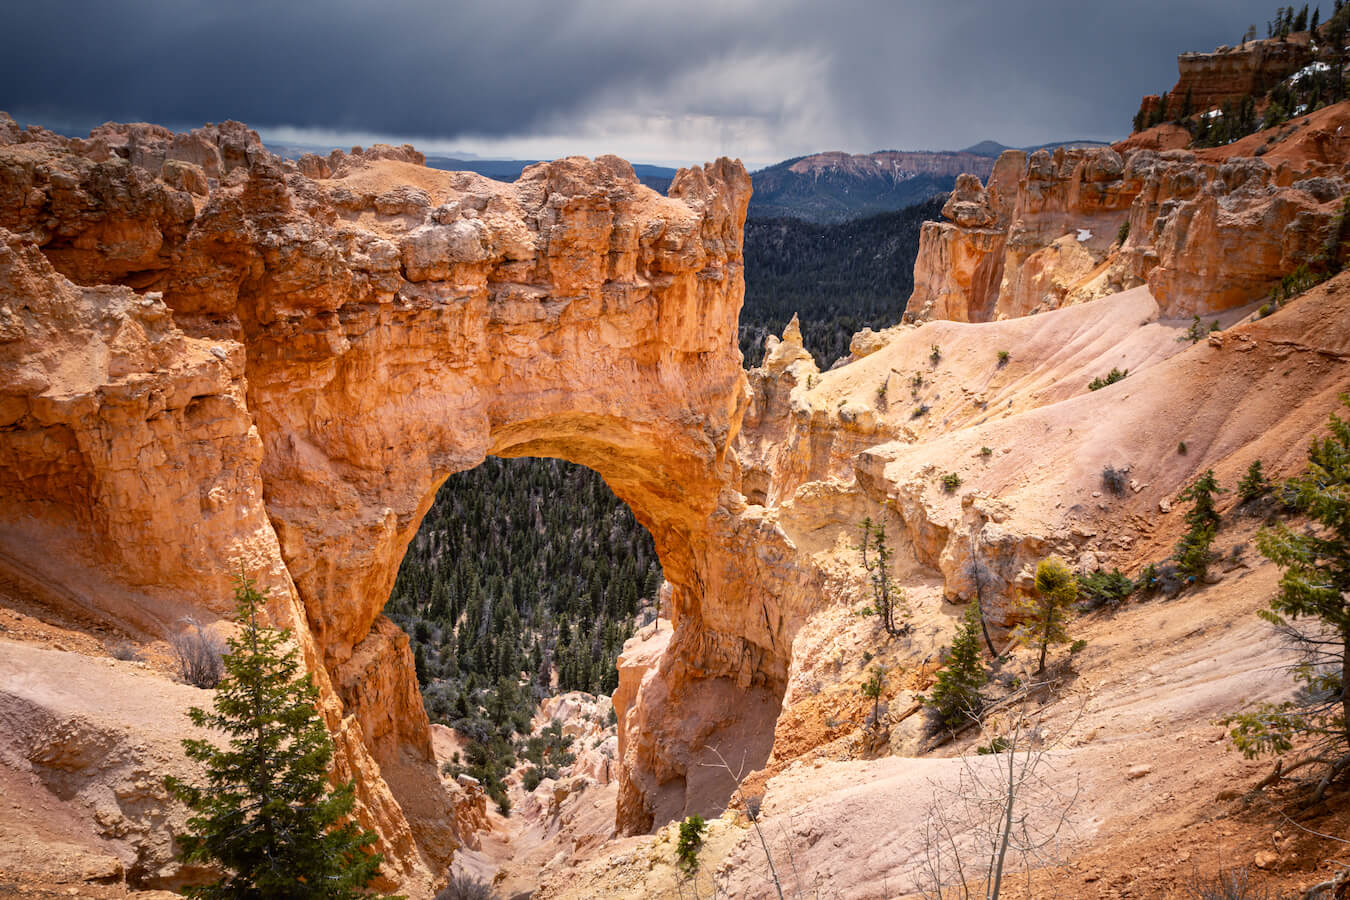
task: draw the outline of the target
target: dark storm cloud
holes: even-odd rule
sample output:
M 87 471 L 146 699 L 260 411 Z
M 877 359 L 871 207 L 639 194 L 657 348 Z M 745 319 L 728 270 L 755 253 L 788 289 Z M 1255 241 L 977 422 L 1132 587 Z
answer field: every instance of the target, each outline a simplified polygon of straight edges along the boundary
M 181 127 L 211 120 L 238 118 L 268 132 L 386 135 L 488 150 L 615 152 L 671 158 L 731 153 L 762 161 L 816 149 L 955 147 L 986 138 L 1021 144 L 1068 137 L 1112 138 L 1125 132 L 1140 95 L 1171 86 L 1178 51 L 1235 42 L 1247 25 L 1274 14 L 1265 3 L 1150 0 L 1122 3 L 966 0 L 944 2 L 689 0 L 679 3 L 511 0 L 497 2 L 308 0 L 32 0 L 8 3 L 4 16 L 10 39 L 0 59 L 0 109 L 57 126 L 86 128 L 104 120 L 150 120 Z

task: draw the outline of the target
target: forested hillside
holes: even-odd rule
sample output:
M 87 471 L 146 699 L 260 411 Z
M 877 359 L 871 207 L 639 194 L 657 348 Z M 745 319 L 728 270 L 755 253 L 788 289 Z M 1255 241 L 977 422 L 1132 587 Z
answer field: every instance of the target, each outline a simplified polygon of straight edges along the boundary
M 799 315 L 806 348 L 823 370 L 848 352 L 849 338 L 864 327 L 880 328 L 898 323 L 913 287 L 913 269 L 922 222 L 939 219 L 944 197 L 935 197 L 905 209 L 841 223 L 824 225 L 793 219 L 749 219 L 745 234 L 746 298 L 740 321 L 740 345 L 748 368 L 761 362 L 764 338 L 769 334 L 780 334 L 795 312 Z

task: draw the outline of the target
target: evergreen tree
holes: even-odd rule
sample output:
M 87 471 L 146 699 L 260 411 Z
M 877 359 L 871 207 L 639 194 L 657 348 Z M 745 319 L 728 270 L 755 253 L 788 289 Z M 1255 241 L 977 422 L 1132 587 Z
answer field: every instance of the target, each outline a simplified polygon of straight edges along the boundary
M 980 655 L 980 605 L 977 599 L 969 604 L 954 636 L 946 667 L 938 672 L 934 686 L 925 702 L 934 712 L 941 724 L 949 728 L 955 728 L 977 718 L 982 705 L 979 689 L 987 682 L 988 676 Z
M 1302 8 L 1292 20 L 1292 31 L 1297 33 L 1307 30 L 1309 9 L 1309 5 L 1305 4 Z
M 297 677 L 298 664 L 288 630 L 263 627 L 257 619 L 266 599 L 242 573 L 236 579 L 235 597 L 241 633 L 230 640 L 225 663 L 226 674 L 216 689 L 211 713 L 195 707 L 188 711 L 193 724 L 229 735 L 224 749 L 205 739 L 183 740 L 188 757 L 205 765 L 206 786 L 192 785 L 171 776 L 165 780 L 170 793 L 196 813 L 188 821 L 189 833 L 176 836 L 186 862 L 218 865 L 225 873 L 216 883 L 186 888 L 187 896 L 223 900 L 247 898 L 352 898 L 368 896 L 366 886 L 378 873 L 381 857 L 368 849 L 378 838 L 348 819 L 354 804 L 354 782 L 331 788 L 327 776 L 334 746 L 316 707 L 318 692 L 308 675 Z
M 1070 606 L 1077 599 L 1078 581 L 1062 560 L 1052 557 L 1038 563 L 1035 578 L 1035 596 L 1021 599 L 1018 606 L 1025 620 L 1011 634 L 1014 643 L 1029 647 L 1039 647 L 1039 660 L 1036 673 L 1044 672 L 1049 644 L 1065 643 L 1070 639 L 1064 626 Z
M 424 644 L 418 644 L 414 657 L 414 667 L 419 687 L 425 687 L 429 682 L 427 667 L 427 663 Z
M 1320 5 L 1313 10 L 1309 29 L 1314 39 L 1319 37 L 1318 31 L 1320 22 Z
M 1238 485 L 1238 491 L 1241 501 L 1246 502 L 1254 500 L 1270 491 L 1272 486 L 1263 471 L 1261 460 L 1255 459 L 1250 465 L 1245 475 Z
M 1304 657 L 1293 675 L 1304 687 L 1296 701 L 1277 705 L 1265 704 L 1253 712 L 1229 717 L 1234 743 L 1250 758 L 1266 753 L 1281 754 L 1291 749 L 1297 737 L 1313 738 L 1307 757 L 1323 761 L 1328 768 L 1314 795 L 1315 801 L 1337 776 L 1350 768 L 1350 634 L 1350 500 L 1350 423 L 1333 414 L 1330 418 L 1330 436 L 1312 441 L 1305 473 L 1285 483 L 1285 493 L 1314 526 L 1306 531 L 1294 531 L 1282 523 L 1258 533 L 1257 543 L 1261 553 L 1284 569 L 1277 594 L 1260 614 L 1293 641 Z M 1289 620 L 1315 620 L 1314 628 L 1299 627 Z M 1342 401 L 1350 406 L 1350 397 L 1342 395 Z
M 1207 470 L 1197 480 L 1178 496 L 1178 500 L 1191 500 L 1192 508 L 1184 517 L 1189 529 L 1175 546 L 1173 557 L 1177 564 L 1178 570 L 1192 581 L 1201 581 L 1205 576 L 1213 556 L 1210 547 L 1221 521 L 1214 504 L 1214 494 L 1227 492 L 1219 487 L 1212 470 Z
M 869 728 L 878 728 L 880 723 L 879 714 L 879 703 L 884 690 L 887 671 L 885 666 L 875 665 L 868 679 L 860 686 L 860 693 L 866 698 L 873 700 L 874 706 L 868 725 Z
M 888 634 L 896 637 L 909 632 L 908 611 L 904 593 L 894 582 L 890 574 L 892 552 L 887 543 L 883 518 L 874 524 L 870 518 L 865 518 L 861 526 L 862 541 L 859 547 L 862 565 L 867 572 L 873 600 L 873 609 L 882 619 L 883 626 Z M 873 554 L 869 560 L 869 548 Z

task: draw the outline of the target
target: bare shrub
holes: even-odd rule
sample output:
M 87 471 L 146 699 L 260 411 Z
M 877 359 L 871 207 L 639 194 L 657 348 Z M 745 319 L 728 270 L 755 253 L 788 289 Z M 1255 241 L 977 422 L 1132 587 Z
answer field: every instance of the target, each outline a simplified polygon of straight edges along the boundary
M 1082 708 L 1057 737 L 1052 738 L 1043 728 L 1044 707 L 1033 713 L 1031 694 L 1049 683 L 1027 685 L 985 710 L 983 718 L 970 713 L 981 732 L 975 756 L 964 755 L 956 786 L 933 784 L 933 794 L 918 841 L 919 865 L 911 888 L 926 900 L 999 900 L 1004 882 L 1020 869 L 1027 880 L 1026 896 L 1030 896 L 1032 871 L 1059 864 L 1066 829 L 1071 832 L 1070 815 L 1079 798 L 1081 783 L 1056 770 L 1052 751 L 1081 715 Z M 1000 732 L 990 725 L 1001 708 L 1004 727 Z
M 450 883 L 435 895 L 435 900 L 496 900 L 497 896 L 489 883 L 466 873 L 460 873 L 452 876 Z
M 1189 896 L 1198 900 L 1276 900 L 1276 896 L 1266 889 L 1258 887 L 1251 881 L 1248 870 L 1244 867 L 1232 869 L 1222 870 L 1212 878 L 1198 880 L 1196 884 L 1189 888 Z
M 110 655 L 114 658 L 123 661 L 141 661 L 142 657 L 137 647 L 128 641 L 124 640 L 117 640 L 109 644 L 107 649 Z
M 1118 496 L 1123 494 L 1128 484 L 1128 467 L 1118 468 L 1108 464 L 1103 469 L 1101 475 L 1103 485 L 1109 493 Z
M 201 688 L 212 689 L 218 684 L 224 673 L 223 659 L 225 646 L 222 640 L 210 632 L 205 630 L 195 620 L 187 619 L 185 628 L 170 637 L 169 641 L 179 666 L 179 674 L 187 683 Z

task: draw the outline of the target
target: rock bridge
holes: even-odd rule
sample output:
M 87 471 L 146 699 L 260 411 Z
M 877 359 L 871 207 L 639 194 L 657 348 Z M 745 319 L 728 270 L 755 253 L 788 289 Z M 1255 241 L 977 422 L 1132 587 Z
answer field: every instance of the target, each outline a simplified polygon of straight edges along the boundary
M 750 729 L 758 757 L 766 756 L 788 663 L 784 626 L 763 570 L 784 564 L 745 512 L 733 443 L 749 397 L 736 338 L 743 291 L 741 240 L 751 181 L 738 161 L 680 170 L 665 198 L 641 185 L 624 160 L 574 158 L 530 167 L 514 185 L 426 168 L 409 146 L 281 161 L 237 122 L 177 135 L 153 126 L 103 126 L 86 139 L 67 139 L 0 117 L 0 494 L 0 567 L 59 602 L 141 636 L 164 636 L 186 616 L 220 618 L 230 611 L 230 574 L 242 567 L 271 592 L 273 617 L 293 626 L 322 690 L 342 774 L 357 778 L 361 817 L 378 830 L 397 878 L 442 870 L 455 846 L 453 814 L 438 778 L 406 636 L 381 614 L 404 552 L 443 479 L 492 455 L 560 457 L 595 469 L 652 534 L 673 596 L 674 637 L 662 655 L 625 675 L 618 827 L 636 831 L 726 799 L 691 761 L 727 729 Z

